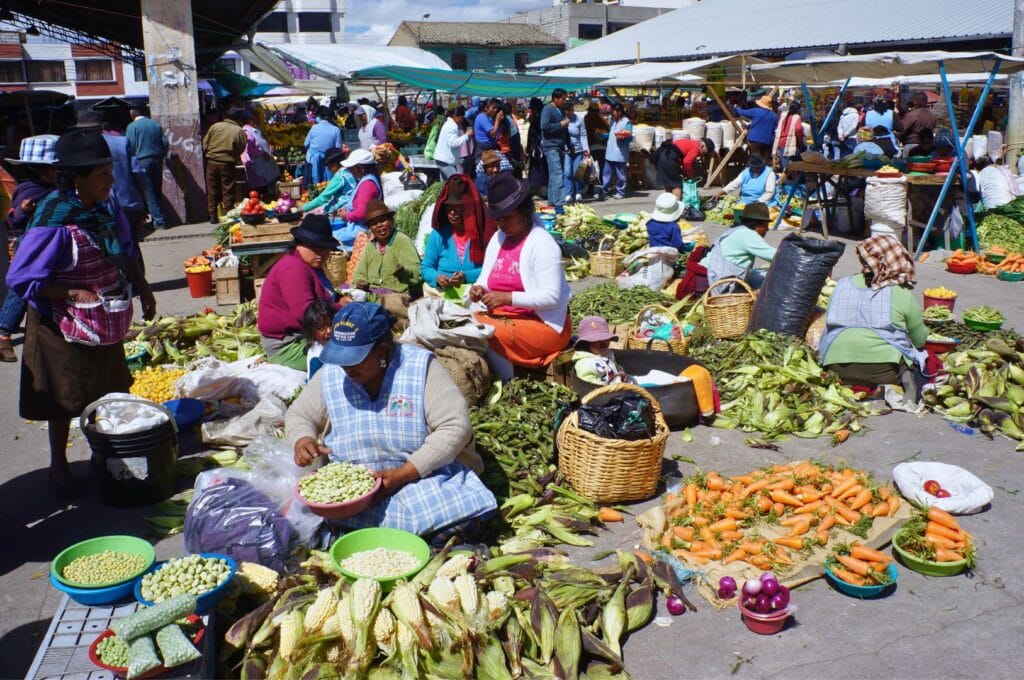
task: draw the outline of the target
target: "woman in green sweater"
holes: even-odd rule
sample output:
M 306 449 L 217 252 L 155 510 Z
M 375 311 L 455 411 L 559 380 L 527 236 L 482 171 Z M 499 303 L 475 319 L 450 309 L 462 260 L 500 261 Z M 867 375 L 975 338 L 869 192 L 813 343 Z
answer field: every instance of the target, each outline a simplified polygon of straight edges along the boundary
M 878 235 L 864 240 L 856 248 L 863 272 L 840 280 L 831 298 L 826 317 L 826 330 L 819 345 L 820 362 L 824 367 L 837 373 L 844 383 L 872 388 L 888 384 L 902 385 L 907 399 L 917 402 L 919 396 L 927 354 L 919 349 L 924 345 L 927 335 L 921 308 L 910 292 L 916 281 L 913 260 L 904 247 L 892 236 Z
M 420 271 L 420 258 L 411 239 L 403 233 L 394 231 L 393 221 L 394 213 L 381 201 L 375 200 L 368 203 L 365 220 L 372 238 L 359 259 L 352 279 L 354 287 L 380 294 L 396 293 L 419 297 L 421 293 L 422 278 Z

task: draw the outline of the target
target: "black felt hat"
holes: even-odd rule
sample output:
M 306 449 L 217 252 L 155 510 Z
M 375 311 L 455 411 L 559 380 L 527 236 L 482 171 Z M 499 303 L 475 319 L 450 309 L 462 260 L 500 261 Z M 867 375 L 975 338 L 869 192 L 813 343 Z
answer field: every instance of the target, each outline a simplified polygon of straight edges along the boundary
M 340 245 L 333 235 L 330 219 L 326 215 L 306 214 L 300 224 L 289 231 L 296 242 L 314 248 L 324 248 L 335 249 Z
M 109 163 L 114 160 L 107 143 L 100 132 L 95 129 L 77 128 L 70 131 L 60 137 L 56 144 L 56 152 L 58 165 L 64 167 L 85 167 Z

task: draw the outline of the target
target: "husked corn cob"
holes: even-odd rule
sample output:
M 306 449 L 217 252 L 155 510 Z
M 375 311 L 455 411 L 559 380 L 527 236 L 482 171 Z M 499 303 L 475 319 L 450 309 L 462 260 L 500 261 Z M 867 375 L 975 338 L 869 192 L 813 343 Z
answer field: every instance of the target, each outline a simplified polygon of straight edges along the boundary
M 346 644 L 350 645 L 354 642 L 356 634 L 352 619 L 349 597 L 345 595 L 339 602 L 337 609 L 336 617 L 339 631 L 343 640 Z
M 244 592 L 248 594 L 272 594 L 278 585 L 279 574 L 274 570 L 257 563 L 242 561 L 236 575 L 243 588 Z
M 377 581 L 370 579 L 358 579 L 353 585 L 349 595 L 353 624 L 366 623 L 370 621 L 379 605 L 381 592 L 380 585 Z
M 460 597 L 453 583 L 448 577 L 436 576 L 428 588 L 428 594 L 438 606 L 450 611 L 458 611 L 460 607 Z
M 487 592 L 485 596 L 487 605 L 489 622 L 495 623 L 501 620 L 508 612 L 509 602 L 505 594 L 495 590 Z
M 298 640 L 303 628 L 303 615 L 301 611 L 297 609 L 287 615 L 280 625 L 278 655 L 286 659 L 290 659 L 295 651 Z
M 304 620 L 304 633 L 312 633 L 320 630 L 329 618 L 333 618 L 336 613 L 338 603 L 338 599 L 332 588 L 328 587 L 321 590 L 318 594 L 314 602 L 306 612 Z
M 424 615 L 417 590 L 405 582 L 399 582 L 392 592 L 392 609 L 397 619 L 411 627 L 419 639 L 421 645 L 429 649 L 431 642 Z
M 381 608 L 374 622 L 373 631 L 373 635 L 380 649 L 389 655 L 393 654 L 395 647 L 396 621 L 394 616 L 388 608 Z
M 454 585 L 459 596 L 461 606 L 463 611 L 467 616 L 471 617 L 475 616 L 479 608 L 479 592 L 477 587 L 476 580 L 472 575 L 466 574 L 462 574 L 454 579 Z
M 435 576 L 449 579 L 453 579 L 460 575 L 465 574 L 468 570 L 472 560 L 472 556 L 464 553 L 460 553 L 449 558 L 438 570 Z

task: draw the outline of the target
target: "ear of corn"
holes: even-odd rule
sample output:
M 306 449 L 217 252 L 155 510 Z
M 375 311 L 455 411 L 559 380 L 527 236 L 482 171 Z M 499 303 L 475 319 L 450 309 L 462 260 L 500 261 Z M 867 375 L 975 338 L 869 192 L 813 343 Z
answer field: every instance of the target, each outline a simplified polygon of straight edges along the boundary
M 480 646 L 477 655 L 478 664 L 477 677 L 493 680 L 512 680 L 513 677 L 507 668 L 501 643 L 493 636 L 488 636 Z M 564 677 L 576 677 L 574 673 Z
M 418 677 L 418 647 L 419 641 L 416 632 L 400 616 L 396 622 L 397 642 L 397 646 L 403 670 L 406 678 L 414 678 Z
M 509 669 L 514 677 L 518 677 L 522 676 L 521 657 L 524 634 L 524 630 L 517 617 L 513 615 L 509 617 L 505 627 L 505 640 L 503 644 L 509 665 Z
M 541 663 L 546 664 L 550 662 L 553 655 L 556 624 L 556 614 L 553 606 L 543 592 L 538 590 L 536 596 L 531 603 L 530 622 L 539 644 Z
M 242 561 L 239 566 L 236 576 L 246 594 L 262 594 L 269 595 L 273 593 L 277 586 L 279 577 L 278 573 L 274 570 L 257 563 Z
M 466 574 L 462 574 L 454 579 L 454 585 L 458 594 L 462 610 L 465 615 L 471 619 L 474 618 L 479 608 L 479 592 L 477 587 L 476 580 L 472 575 Z
M 453 579 L 468 572 L 472 559 L 471 555 L 464 553 L 460 553 L 451 557 L 440 567 L 435 575 L 435 579 L 440 578 Z
M 295 609 L 281 622 L 279 633 L 279 639 L 278 656 L 287 659 L 291 659 L 295 651 L 300 634 L 303 629 L 303 612 L 299 609 Z
M 625 588 L 628 580 L 624 579 L 615 590 L 612 596 L 606 604 L 601 615 L 601 627 L 605 643 L 609 646 L 616 655 L 621 656 L 621 648 L 620 639 L 626 625 L 625 596 Z
M 397 619 L 411 628 L 418 638 L 421 645 L 428 650 L 431 646 L 431 640 L 417 590 L 407 583 L 399 582 L 394 588 L 391 595 L 392 599 L 392 609 Z
M 653 614 L 653 585 L 648 582 L 630 592 L 625 601 L 627 622 L 626 629 L 629 633 L 640 628 L 647 624 Z
M 378 646 L 389 656 L 393 654 L 395 649 L 396 621 L 391 611 L 387 608 L 382 607 L 379 611 L 374 622 L 373 631 L 373 635 Z
M 308 634 L 320 631 L 329 618 L 334 618 L 335 616 L 338 604 L 338 599 L 332 588 L 328 587 L 321 590 L 318 594 L 316 599 L 306 612 L 304 620 L 304 632 Z
M 555 638 L 555 654 L 566 678 L 576 677 L 582 650 L 579 627 L 574 610 L 564 609 L 561 614 L 557 623 Z
M 495 590 L 485 593 L 489 621 L 492 626 L 498 626 L 507 614 L 509 605 L 508 599 L 504 593 Z
M 336 617 L 341 638 L 346 644 L 350 646 L 354 643 L 356 636 L 356 631 L 352 621 L 350 601 L 348 596 L 344 596 L 339 602 Z
M 375 643 L 370 630 L 380 605 L 381 597 L 380 585 L 376 580 L 360 578 L 354 583 L 349 596 L 352 624 L 355 630 L 355 639 L 354 644 L 348 644 L 353 656 L 348 667 L 353 670 L 365 671 L 371 662 L 376 650 Z
M 428 590 L 428 594 L 435 604 L 440 607 L 449 611 L 458 611 L 460 607 L 460 597 L 453 582 L 448 578 L 439 575 L 432 581 Z

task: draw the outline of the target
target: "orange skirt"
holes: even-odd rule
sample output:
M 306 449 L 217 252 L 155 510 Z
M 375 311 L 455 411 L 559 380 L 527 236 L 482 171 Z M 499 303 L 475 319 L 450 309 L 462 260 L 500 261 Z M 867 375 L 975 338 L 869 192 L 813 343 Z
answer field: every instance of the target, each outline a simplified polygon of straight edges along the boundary
M 495 328 L 495 333 L 489 341 L 489 345 L 492 350 L 515 365 L 533 369 L 545 367 L 549 364 L 568 346 L 572 336 L 572 327 L 571 320 L 568 315 L 562 332 L 558 333 L 535 315 L 525 316 L 503 316 L 500 312 L 475 313 L 476 321 Z

